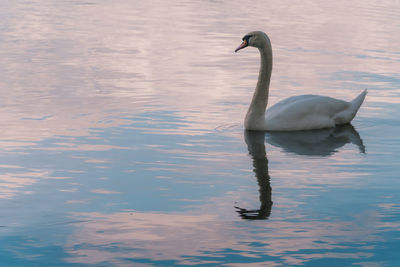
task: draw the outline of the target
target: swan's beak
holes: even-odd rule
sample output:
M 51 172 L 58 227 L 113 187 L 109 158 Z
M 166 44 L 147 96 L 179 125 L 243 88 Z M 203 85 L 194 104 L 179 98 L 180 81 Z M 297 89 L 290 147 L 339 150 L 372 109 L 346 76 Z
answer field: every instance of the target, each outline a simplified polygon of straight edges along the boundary
M 244 40 L 241 44 L 241 45 L 236 48 L 235 52 L 236 52 L 248 46 L 248 44 L 246 40 Z

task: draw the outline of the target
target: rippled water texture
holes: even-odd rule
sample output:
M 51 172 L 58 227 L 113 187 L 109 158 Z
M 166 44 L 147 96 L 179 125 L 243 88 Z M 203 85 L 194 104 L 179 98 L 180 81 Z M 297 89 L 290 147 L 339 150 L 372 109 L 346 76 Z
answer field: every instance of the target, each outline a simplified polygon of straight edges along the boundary
M 1 0 L 0 5 L 0 266 L 70 266 L 204 265 L 331 266 L 397 266 L 400 262 L 400 140 L 400 5 L 398 1 L 173 1 L 49 1 L 17 1 Z M 253 30 L 262 30 L 268 33 L 273 43 L 274 63 L 269 104 L 297 94 L 320 94 L 350 100 L 367 87 L 369 93 L 353 124 L 326 130 L 295 133 L 264 133 L 244 132 L 242 123 L 256 83 L 259 64 L 258 51 L 248 48 L 233 54 L 244 34 Z

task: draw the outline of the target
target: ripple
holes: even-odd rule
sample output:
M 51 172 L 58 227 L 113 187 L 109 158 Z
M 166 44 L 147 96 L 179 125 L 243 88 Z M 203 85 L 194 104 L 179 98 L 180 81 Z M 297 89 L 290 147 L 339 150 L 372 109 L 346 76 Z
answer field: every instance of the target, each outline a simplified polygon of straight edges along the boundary
M 220 125 L 214 128 L 214 131 L 218 133 L 231 132 L 236 132 L 240 130 L 243 130 L 243 126 L 241 124 L 237 124 L 237 123 L 235 124 L 226 124 Z

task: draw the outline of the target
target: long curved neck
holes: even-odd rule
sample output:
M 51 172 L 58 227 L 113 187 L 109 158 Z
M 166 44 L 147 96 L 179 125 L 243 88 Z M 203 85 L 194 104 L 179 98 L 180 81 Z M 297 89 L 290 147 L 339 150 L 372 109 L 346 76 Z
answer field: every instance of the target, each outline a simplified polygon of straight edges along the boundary
M 262 125 L 264 125 L 265 117 L 265 112 L 268 102 L 269 88 L 272 69 L 272 51 L 271 46 L 268 41 L 268 45 L 263 46 L 265 47 L 258 48 L 260 53 L 261 59 L 261 63 L 257 85 L 250 105 L 246 116 L 245 123 L 246 129 L 252 129 L 256 130 L 262 128 Z

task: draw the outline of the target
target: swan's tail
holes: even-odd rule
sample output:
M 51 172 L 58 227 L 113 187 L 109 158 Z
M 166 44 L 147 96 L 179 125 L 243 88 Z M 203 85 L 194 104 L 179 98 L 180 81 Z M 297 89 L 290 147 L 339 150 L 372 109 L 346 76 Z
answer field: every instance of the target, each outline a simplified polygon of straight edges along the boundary
M 354 118 L 363 102 L 367 93 L 367 90 L 364 90 L 362 93 L 353 100 L 349 102 L 349 107 L 347 108 L 335 115 L 334 120 L 336 125 L 350 123 L 353 118 Z
M 351 104 L 349 109 L 350 113 L 350 117 L 348 121 L 349 122 L 354 118 L 363 102 L 367 94 L 367 89 L 366 89 L 354 99 L 351 102 L 350 100 L 350 104 Z
M 355 113 L 357 113 L 357 112 L 364 100 L 367 94 L 367 89 L 364 90 L 364 91 L 353 100 L 349 103 L 351 103 L 351 109 L 354 110 Z

